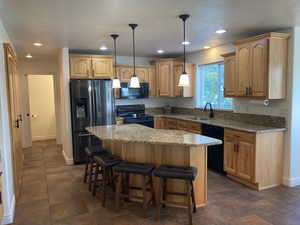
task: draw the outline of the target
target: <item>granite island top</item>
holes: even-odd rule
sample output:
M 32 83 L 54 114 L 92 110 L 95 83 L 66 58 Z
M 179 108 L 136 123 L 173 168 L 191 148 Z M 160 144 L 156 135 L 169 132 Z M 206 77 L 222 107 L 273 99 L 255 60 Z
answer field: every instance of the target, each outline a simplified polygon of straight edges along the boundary
M 259 125 L 242 122 L 232 120 L 220 119 L 219 118 L 213 119 L 215 118 L 209 119 L 204 119 L 198 118 L 200 119 L 195 119 L 196 115 L 176 114 L 152 114 L 152 116 L 157 117 L 162 117 L 180 119 L 189 121 L 198 122 L 202 124 L 212 125 L 217 126 L 239 130 L 249 132 L 259 133 L 278 132 L 286 131 L 288 129 L 284 128 L 271 127 Z
M 170 145 L 200 146 L 203 145 L 207 146 L 214 145 L 222 144 L 222 141 L 217 139 L 212 138 L 197 134 L 189 133 L 184 131 L 174 130 L 156 129 L 136 124 L 126 124 L 122 125 L 115 125 L 97 126 L 87 127 L 86 130 L 90 133 L 102 140 L 112 140 L 124 142 L 141 143 L 149 144 Z

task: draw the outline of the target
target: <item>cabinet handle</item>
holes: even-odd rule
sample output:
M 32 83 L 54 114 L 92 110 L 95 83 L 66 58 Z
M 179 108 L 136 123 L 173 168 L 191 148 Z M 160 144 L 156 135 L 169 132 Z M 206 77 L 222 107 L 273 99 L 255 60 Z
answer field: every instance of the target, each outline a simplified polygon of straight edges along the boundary
M 239 152 L 239 146 L 240 145 L 236 144 L 236 152 Z
M 246 87 L 246 96 L 248 96 L 248 87 Z
M 249 87 L 249 95 L 252 95 L 252 87 Z

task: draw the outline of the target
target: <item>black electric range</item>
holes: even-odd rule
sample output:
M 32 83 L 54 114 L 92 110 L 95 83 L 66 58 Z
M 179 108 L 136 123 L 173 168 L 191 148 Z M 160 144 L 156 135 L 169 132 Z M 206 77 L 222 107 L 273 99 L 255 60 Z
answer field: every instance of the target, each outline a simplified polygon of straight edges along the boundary
M 143 104 L 138 104 L 133 105 L 122 105 L 116 106 L 117 117 L 121 117 L 124 119 L 124 123 L 127 124 L 134 123 L 139 124 L 150 127 L 154 128 L 154 120 L 153 116 L 152 116 L 145 114 L 145 105 Z

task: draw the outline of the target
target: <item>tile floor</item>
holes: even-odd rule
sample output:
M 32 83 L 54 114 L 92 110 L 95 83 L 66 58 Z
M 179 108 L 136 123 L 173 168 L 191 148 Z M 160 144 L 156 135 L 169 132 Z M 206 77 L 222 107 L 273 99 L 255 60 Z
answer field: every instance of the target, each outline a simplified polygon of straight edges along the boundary
M 101 208 L 101 201 L 100 197 L 93 198 L 87 190 L 87 185 L 82 183 L 83 171 L 83 166 L 66 166 L 62 154 L 60 147 L 56 146 L 54 141 L 36 142 L 31 149 L 24 150 L 24 171 L 20 197 L 17 201 L 16 212 L 15 225 L 183 225 L 187 223 L 186 214 L 185 209 L 167 208 L 163 210 L 161 219 L 158 221 L 154 219 L 154 210 L 149 210 L 147 216 L 143 215 L 140 204 L 132 203 L 127 204 L 119 212 L 115 212 L 113 204 L 113 196 L 111 193 L 107 208 Z M 247 188 L 213 172 L 209 172 L 208 189 L 209 190 L 208 197 L 209 201 L 207 206 L 199 209 L 194 216 L 194 225 L 300 225 L 300 187 L 292 188 L 283 187 L 283 186 L 260 192 L 254 191 Z

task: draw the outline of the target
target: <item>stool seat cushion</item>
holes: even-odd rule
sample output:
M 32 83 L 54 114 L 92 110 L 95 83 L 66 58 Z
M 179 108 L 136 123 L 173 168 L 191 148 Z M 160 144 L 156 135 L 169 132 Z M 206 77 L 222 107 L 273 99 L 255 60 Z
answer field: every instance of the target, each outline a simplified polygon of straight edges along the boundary
M 153 175 L 159 177 L 163 178 L 176 179 L 189 180 L 193 180 L 196 178 L 197 174 L 197 168 L 193 167 L 183 166 L 175 166 L 163 165 L 158 168 L 154 170 Z
M 108 153 L 107 151 L 100 146 L 88 146 L 90 147 L 85 147 L 85 152 L 87 156 L 92 157 L 96 155 L 100 155 L 104 153 Z
M 131 162 L 127 162 L 123 161 L 123 162 L 114 167 L 114 171 L 117 172 L 125 173 L 140 174 L 146 175 L 147 174 L 151 174 L 153 170 L 156 167 L 152 164 L 139 163 Z
M 101 166 L 106 167 L 111 167 L 116 165 L 120 163 L 121 161 L 120 159 L 112 155 L 111 153 L 107 152 L 105 153 L 100 155 L 96 155 L 94 158 L 96 162 L 100 164 Z

